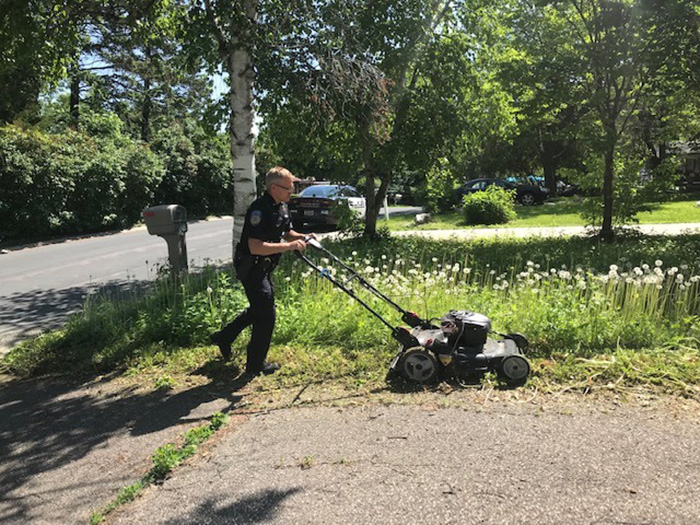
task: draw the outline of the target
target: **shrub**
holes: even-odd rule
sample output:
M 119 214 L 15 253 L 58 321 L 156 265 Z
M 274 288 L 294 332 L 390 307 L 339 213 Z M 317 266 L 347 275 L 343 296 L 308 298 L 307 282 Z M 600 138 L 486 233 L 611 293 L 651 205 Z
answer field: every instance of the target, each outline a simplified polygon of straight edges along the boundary
M 463 211 L 465 219 L 468 224 L 497 224 L 506 223 L 516 217 L 514 205 L 515 190 L 508 190 L 492 185 L 485 190 L 472 193 L 463 197 Z
M 457 204 L 455 196 L 455 178 L 448 168 L 446 161 L 440 161 L 437 165 L 433 166 L 426 174 L 425 187 L 420 190 L 420 199 L 426 211 L 432 213 L 443 213 L 455 208 Z
M 102 231 L 110 228 L 130 226 L 139 219 L 141 210 L 151 203 L 154 191 L 162 176 L 162 167 L 157 158 L 147 147 L 117 133 L 108 136 L 94 137 L 78 131 L 68 130 L 60 134 L 50 134 L 37 130 L 27 130 L 11 125 L 0 128 L 0 201 L 0 238 L 19 239 L 28 237 L 37 238 L 60 234 Z
M 364 221 L 350 206 L 346 200 L 337 200 L 333 206 L 331 212 L 337 222 L 338 229 L 342 232 L 345 232 L 351 234 L 357 234 L 361 233 L 364 227 Z

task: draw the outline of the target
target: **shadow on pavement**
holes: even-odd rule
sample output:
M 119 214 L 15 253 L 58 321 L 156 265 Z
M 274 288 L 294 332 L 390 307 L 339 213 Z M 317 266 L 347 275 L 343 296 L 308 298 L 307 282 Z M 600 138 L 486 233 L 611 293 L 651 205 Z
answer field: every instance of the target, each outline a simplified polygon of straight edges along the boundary
M 75 466 L 75 462 L 100 449 L 110 448 L 109 457 L 131 457 L 135 453 L 133 439 L 178 425 L 191 424 L 208 419 L 214 411 L 231 411 L 242 398 L 234 393 L 248 381 L 207 384 L 174 394 L 160 391 L 139 392 L 133 387 L 115 387 L 106 380 L 94 382 L 84 386 L 53 378 L 52 379 L 12 380 L 0 384 L 0 482 L 0 523 L 28 523 L 37 517 L 32 498 L 52 499 L 71 498 L 71 494 L 56 494 L 56 489 L 44 480 L 55 478 L 67 465 L 65 477 L 86 486 L 104 474 L 101 470 L 117 470 L 114 465 L 87 465 Z M 145 458 L 163 443 L 156 438 L 148 444 L 149 449 L 137 451 Z
M 169 525 L 189 525 L 194 523 L 227 524 L 233 523 L 240 524 L 254 524 L 267 522 L 275 517 L 279 507 L 285 499 L 301 490 L 299 487 L 282 491 L 276 490 L 265 490 L 243 498 L 230 505 L 224 506 L 219 506 L 216 500 L 207 500 L 201 503 L 191 514 L 169 521 Z
M 85 301 L 89 296 L 124 297 L 136 296 L 142 294 L 151 281 L 120 280 L 112 281 L 100 286 L 90 284 L 62 289 L 34 290 L 2 297 L 2 308 L 0 308 L 0 326 L 13 326 L 5 335 L 1 334 L 3 346 L 11 348 L 32 336 L 63 326 L 70 316 L 80 311 Z

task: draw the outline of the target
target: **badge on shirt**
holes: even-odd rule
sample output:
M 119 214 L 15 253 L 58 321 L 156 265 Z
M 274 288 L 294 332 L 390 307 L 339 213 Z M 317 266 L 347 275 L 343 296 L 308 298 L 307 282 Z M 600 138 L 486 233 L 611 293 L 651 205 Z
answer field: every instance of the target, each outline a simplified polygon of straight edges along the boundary
M 262 212 L 259 210 L 252 210 L 250 218 L 250 222 L 252 226 L 256 226 L 260 224 L 262 219 Z

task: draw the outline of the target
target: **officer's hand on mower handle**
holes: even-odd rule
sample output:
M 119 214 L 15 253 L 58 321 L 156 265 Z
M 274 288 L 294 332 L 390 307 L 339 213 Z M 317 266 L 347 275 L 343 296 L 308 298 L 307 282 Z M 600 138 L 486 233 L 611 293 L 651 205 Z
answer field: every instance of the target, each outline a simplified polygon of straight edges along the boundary
M 307 243 L 302 240 L 294 240 L 289 243 L 289 249 L 292 251 L 304 251 L 306 248 L 306 244 Z

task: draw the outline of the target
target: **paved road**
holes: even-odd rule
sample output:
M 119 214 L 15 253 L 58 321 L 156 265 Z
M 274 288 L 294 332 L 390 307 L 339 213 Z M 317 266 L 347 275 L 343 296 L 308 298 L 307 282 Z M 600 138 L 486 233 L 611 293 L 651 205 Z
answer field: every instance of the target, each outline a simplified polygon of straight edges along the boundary
M 148 235 L 144 227 L 119 233 L 53 243 L 11 251 L 0 255 L 0 352 L 35 333 L 60 326 L 70 313 L 77 311 L 90 291 L 105 290 L 120 291 L 155 277 L 158 269 L 167 259 L 167 245 L 161 238 Z M 188 255 L 193 265 L 200 265 L 209 260 L 213 263 L 230 260 L 232 219 L 192 222 L 187 235 Z

